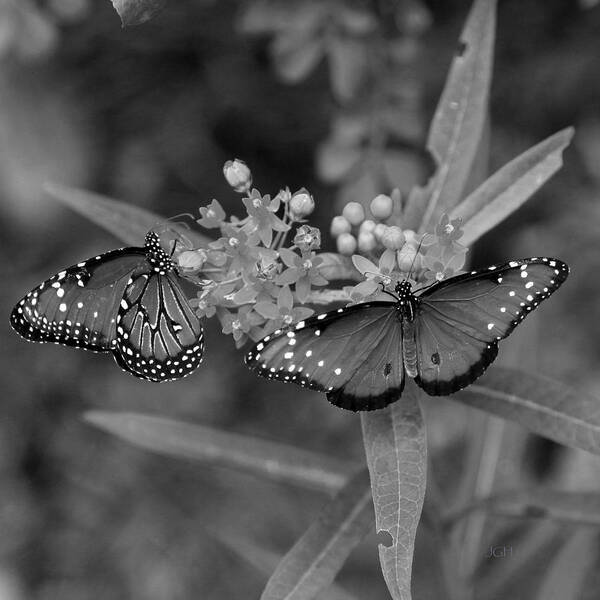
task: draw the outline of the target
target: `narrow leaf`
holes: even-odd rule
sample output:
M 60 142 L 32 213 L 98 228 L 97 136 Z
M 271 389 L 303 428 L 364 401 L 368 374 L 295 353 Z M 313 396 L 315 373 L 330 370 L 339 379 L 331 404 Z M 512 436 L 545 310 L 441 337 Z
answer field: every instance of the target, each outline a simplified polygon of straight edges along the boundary
M 493 367 L 481 380 L 449 398 L 516 422 L 536 433 L 562 444 L 600 454 L 600 400 L 586 393 L 577 391 L 551 379 L 513 369 Z
M 486 119 L 492 71 L 496 5 L 496 0 L 475 0 L 462 33 L 458 51 L 452 63 L 446 83 L 431 125 L 426 146 L 436 164 L 436 171 L 425 189 L 416 187 L 409 197 L 406 216 L 410 226 L 418 227 L 420 231 L 429 230 L 431 223 L 437 222 L 443 212 L 447 212 L 457 204 L 465 189 L 478 149 Z
M 111 0 L 114 7 L 121 19 L 123 27 L 130 26 L 139 25 L 153 18 L 166 4 L 166 0 Z
M 425 494 L 426 480 L 426 432 L 418 401 L 420 391 L 413 382 L 409 380 L 401 399 L 386 409 L 361 414 L 364 441 L 374 500 L 377 532 L 386 532 L 391 539 L 391 545 L 379 544 L 379 555 L 384 577 L 393 600 L 410 600 L 411 576 L 415 537 Z
M 355 470 L 353 466 L 343 462 L 289 446 L 199 425 L 193 425 L 170 419 L 137 413 L 90 411 L 83 414 L 86 421 L 137 446 L 160 454 L 199 461 L 215 466 L 235 468 L 274 480 L 330 492 L 337 491 Z
M 190 230 L 181 228 L 176 222 L 170 221 L 159 215 L 145 209 L 122 202 L 85 190 L 67 187 L 54 183 L 50 183 L 45 185 L 45 191 L 52 197 L 114 235 L 124 243 L 130 245 L 137 245 L 141 244 L 147 231 L 160 225 L 167 224 L 170 228 L 179 230 L 193 242 L 196 247 L 206 246 L 210 240 L 198 233 Z
M 368 532 L 373 522 L 373 507 L 367 469 L 353 478 L 323 509 L 316 520 L 280 562 L 270 578 L 260 600 L 309 600 L 330 585 L 352 550 Z
M 593 531 L 575 531 L 566 543 L 547 565 L 546 574 L 536 595 L 536 600 L 580 600 L 587 569 L 593 565 L 597 543 L 597 535 Z M 598 594 L 598 588 L 594 592 Z
M 500 169 L 472 193 L 452 211 L 450 218 L 462 218 L 464 231 L 461 243 L 469 246 L 480 237 L 514 212 L 540 188 L 562 165 L 562 152 L 570 142 L 574 132 L 573 128 L 566 128 L 526 151 Z
M 221 524 L 218 528 L 208 528 L 209 533 L 215 537 L 220 543 L 253 567 L 260 573 L 266 577 L 270 576 L 276 568 L 281 559 L 278 554 L 241 535 L 237 532 L 230 530 L 224 530 Z M 315 596 L 315 600 L 355 600 L 355 597 L 341 587 L 333 583 L 322 593 Z
M 483 510 L 498 515 L 520 518 L 543 518 L 568 523 L 572 525 L 595 526 L 600 526 L 600 492 L 577 492 L 539 488 L 533 489 L 508 490 L 477 500 L 444 520 L 450 525 L 454 525 L 461 519 L 476 511 Z

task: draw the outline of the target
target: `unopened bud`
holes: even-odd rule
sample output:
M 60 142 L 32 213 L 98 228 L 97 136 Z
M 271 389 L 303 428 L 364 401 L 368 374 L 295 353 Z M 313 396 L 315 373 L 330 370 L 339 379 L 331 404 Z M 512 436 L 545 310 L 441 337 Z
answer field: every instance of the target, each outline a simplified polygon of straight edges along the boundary
M 380 194 L 373 199 L 370 204 L 370 208 L 371 212 L 375 218 L 382 220 L 389 218 L 392 214 L 393 206 L 392 197 L 382 194 Z
M 349 222 L 345 217 L 341 216 L 335 216 L 332 220 L 330 230 L 332 237 L 336 238 L 344 233 L 350 233 L 351 229 L 351 226 Z
M 377 246 L 377 242 L 373 233 L 361 231 L 358 237 L 358 249 L 362 252 L 369 252 L 373 250 Z
M 342 214 L 348 221 L 352 225 L 359 226 L 365 218 L 364 208 L 360 203 L 356 202 L 350 202 L 345 205 L 343 209 Z
M 421 267 L 421 255 L 416 253 L 416 248 L 406 243 L 403 248 L 397 252 L 397 260 L 400 270 L 404 272 L 409 272 L 412 267 L 413 272 L 418 271 Z
M 177 263 L 182 270 L 197 272 L 201 270 L 207 259 L 206 251 L 202 249 L 196 250 L 187 250 L 180 253 L 177 257 Z
M 381 241 L 384 247 L 393 250 L 399 250 L 404 245 L 405 241 L 405 237 L 402 231 L 398 226 L 394 226 L 387 227 L 382 236 Z
M 240 159 L 234 159 L 236 160 L 226 162 L 223 169 L 225 178 L 231 187 L 238 193 L 244 193 L 248 191 L 252 184 L 252 177 L 251 172 L 247 165 Z
M 377 224 L 373 231 L 375 238 L 380 242 L 388 226 L 382 223 L 378 223 L 380 224 Z
M 294 218 L 302 219 L 311 214 L 315 207 L 315 203 L 313 197 L 306 189 L 303 188 L 295 193 L 293 195 L 289 202 L 289 208 Z
M 338 252 L 343 255 L 349 256 L 356 252 L 357 245 L 357 240 L 352 234 L 348 233 L 343 233 L 336 239 Z
M 366 220 L 361 223 L 359 230 L 362 234 L 363 232 L 367 233 L 373 233 L 374 230 L 376 226 L 375 222 L 371 220 Z

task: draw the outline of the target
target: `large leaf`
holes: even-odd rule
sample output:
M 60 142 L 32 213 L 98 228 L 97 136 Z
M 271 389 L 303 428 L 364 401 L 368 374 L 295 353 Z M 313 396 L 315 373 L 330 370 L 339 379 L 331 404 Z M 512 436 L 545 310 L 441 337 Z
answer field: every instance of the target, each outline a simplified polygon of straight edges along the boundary
M 566 128 L 526 151 L 500 169 L 472 193 L 451 212 L 450 219 L 461 218 L 464 224 L 464 233 L 460 243 L 469 246 L 480 237 L 514 212 L 542 186 L 562 165 L 562 152 L 569 143 L 574 133 L 573 128 Z
M 449 398 L 513 421 L 540 435 L 562 444 L 600 454 L 600 399 L 582 392 L 576 391 L 554 380 L 513 369 L 494 367 L 483 377 L 474 384 Z
M 492 71 L 496 5 L 496 0 L 475 0 L 462 33 L 459 50 L 452 63 L 448 77 L 431 125 L 426 146 L 436 164 L 436 171 L 425 189 L 415 188 L 409 198 L 405 217 L 409 226 L 423 231 L 428 229 L 431 223 L 437 221 L 443 212 L 447 212 L 458 203 L 465 189 L 478 149 L 486 119 Z
M 478 500 L 465 507 L 455 514 L 447 517 L 446 524 L 453 525 L 474 511 L 482 510 L 498 515 L 520 518 L 543 518 L 568 523 L 572 525 L 592 526 L 600 526 L 600 492 L 578 492 L 537 488 L 531 489 L 517 489 L 504 491 Z
M 269 580 L 260 600 L 309 600 L 330 585 L 352 550 L 368 532 L 373 522 L 373 507 L 368 473 L 366 469 L 353 478 L 324 508 L 315 521 L 282 560 Z
M 166 0 L 111 0 L 114 7 L 120 17 L 123 26 L 132 26 L 141 24 L 153 18 L 166 4 Z
M 394 600 L 411 600 L 411 576 L 415 537 L 424 499 L 426 483 L 426 432 L 418 401 L 421 392 L 411 380 L 407 384 L 400 400 L 385 409 L 361 414 L 363 435 L 372 488 L 377 532 L 384 532 L 391 541 L 389 545 L 379 544 L 379 557 L 385 581 Z
M 199 461 L 216 466 L 235 468 L 267 478 L 330 492 L 337 491 L 355 470 L 353 465 L 293 447 L 199 425 L 193 425 L 170 419 L 143 414 L 122 412 L 88 411 L 84 416 L 86 421 L 137 446 L 160 454 Z
M 205 246 L 210 240 L 204 236 L 191 230 L 181 228 L 178 224 L 148 210 L 81 189 L 72 188 L 53 183 L 45 185 L 45 190 L 49 195 L 96 224 L 102 227 L 114 235 L 124 243 L 133 246 L 142 244 L 147 231 L 160 225 L 168 224 L 170 228 L 180 230 L 182 234 L 190 238 L 196 247 Z

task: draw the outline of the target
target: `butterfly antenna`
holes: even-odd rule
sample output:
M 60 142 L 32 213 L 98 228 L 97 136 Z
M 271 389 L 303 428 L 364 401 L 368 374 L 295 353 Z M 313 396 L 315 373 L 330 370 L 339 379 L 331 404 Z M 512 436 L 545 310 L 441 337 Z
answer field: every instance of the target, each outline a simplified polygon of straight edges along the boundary
M 407 280 L 410 279 L 415 262 L 418 255 L 423 242 L 427 234 L 425 232 L 421 238 L 418 245 L 415 255 L 413 258 L 409 271 L 406 278 Z

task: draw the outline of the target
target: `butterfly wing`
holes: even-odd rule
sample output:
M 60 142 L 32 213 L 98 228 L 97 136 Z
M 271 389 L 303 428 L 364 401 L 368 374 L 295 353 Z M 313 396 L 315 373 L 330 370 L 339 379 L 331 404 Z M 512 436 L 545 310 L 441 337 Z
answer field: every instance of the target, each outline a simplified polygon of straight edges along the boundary
M 402 329 L 392 302 L 373 302 L 360 304 L 315 316 L 297 324 L 289 330 L 276 332 L 255 345 L 245 358 L 247 366 L 263 377 L 296 384 L 326 393 L 329 401 L 342 408 L 356 411 L 380 408 L 396 400 L 402 392 L 404 381 L 404 371 L 402 363 Z
M 508 336 L 520 322 L 563 283 L 568 275 L 568 266 L 559 260 L 548 258 L 532 258 L 519 260 L 454 277 L 433 286 L 418 297 L 418 308 L 414 323 L 414 336 L 417 353 L 417 382 L 429 395 L 445 395 L 463 388 L 480 376 L 496 357 L 498 342 Z
M 160 273 L 152 271 L 135 275 L 129 280 L 121 300 L 117 316 L 116 345 L 114 351 L 115 359 L 122 368 L 141 378 L 159 382 L 179 379 L 193 372 L 203 359 L 204 345 L 203 328 L 198 318 L 193 311 L 177 280 L 177 275 L 173 272 Z
M 115 342 L 115 317 L 130 275 L 138 269 L 147 267 L 144 248 L 123 248 L 100 255 L 61 271 L 32 290 L 16 305 L 11 314 L 10 321 L 16 332 L 29 341 L 40 342 L 51 342 L 100 352 L 109 351 Z

